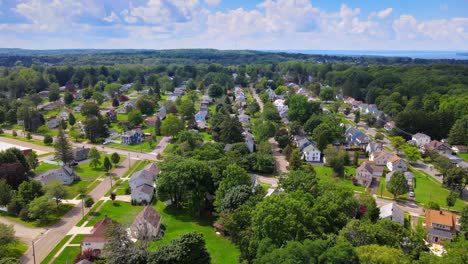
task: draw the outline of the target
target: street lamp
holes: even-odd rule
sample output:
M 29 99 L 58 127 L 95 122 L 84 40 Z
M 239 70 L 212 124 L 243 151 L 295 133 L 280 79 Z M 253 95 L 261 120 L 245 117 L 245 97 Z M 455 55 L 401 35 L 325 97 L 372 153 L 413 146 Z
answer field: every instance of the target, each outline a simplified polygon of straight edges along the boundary
M 33 260 L 34 264 L 36 264 L 35 249 L 34 240 L 32 240 L 32 244 L 33 256 Z

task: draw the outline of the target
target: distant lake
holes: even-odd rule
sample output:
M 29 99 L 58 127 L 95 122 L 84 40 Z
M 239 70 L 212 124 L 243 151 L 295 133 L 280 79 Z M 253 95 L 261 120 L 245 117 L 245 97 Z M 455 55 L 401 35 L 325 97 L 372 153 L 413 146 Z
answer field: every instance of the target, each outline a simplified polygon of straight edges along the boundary
M 276 51 L 280 51 L 290 53 L 297 53 L 310 54 L 325 55 L 348 56 L 373 56 L 396 57 L 404 57 L 424 59 L 449 59 L 464 60 L 468 60 L 468 51 L 389 51 L 356 50 L 273 50 Z

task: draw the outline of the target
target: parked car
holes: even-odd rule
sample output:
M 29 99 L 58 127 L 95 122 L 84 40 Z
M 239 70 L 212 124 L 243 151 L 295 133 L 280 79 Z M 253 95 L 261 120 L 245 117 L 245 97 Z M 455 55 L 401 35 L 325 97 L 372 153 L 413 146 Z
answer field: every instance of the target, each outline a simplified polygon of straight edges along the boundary
M 409 196 L 412 198 L 416 197 L 415 196 L 414 192 L 410 191 L 412 192 L 409 192 Z
M 78 162 L 74 161 L 69 165 L 72 166 L 77 166 L 78 164 Z

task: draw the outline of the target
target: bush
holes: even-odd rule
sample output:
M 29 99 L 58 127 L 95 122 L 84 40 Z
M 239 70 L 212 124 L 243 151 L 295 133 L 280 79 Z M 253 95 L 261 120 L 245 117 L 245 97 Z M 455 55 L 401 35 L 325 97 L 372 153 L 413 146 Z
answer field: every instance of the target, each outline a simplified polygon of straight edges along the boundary
M 4 131 L 1 127 L 0 130 L 0 134 L 4 134 Z
M 31 134 L 29 131 L 26 135 L 26 139 L 31 140 L 32 138 Z
M 29 221 L 31 220 L 28 215 L 29 213 L 28 209 L 29 208 L 25 207 L 19 212 L 19 215 L 18 215 L 21 220 L 25 221 Z
M 53 142 L 53 138 L 49 135 L 45 135 L 43 141 L 43 143 L 49 145 L 47 144 L 52 144 Z
M 431 201 L 429 201 L 426 205 L 426 207 L 427 209 L 440 210 L 440 207 L 438 203 Z
M 128 188 L 125 188 L 125 193 L 126 195 L 130 195 L 131 194 L 131 190 L 130 187 L 126 187 Z
M 13 130 L 12 132 L 12 136 L 15 137 L 17 136 L 17 134 L 16 130 Z
M 384 135 L 382 133 L 378 132 L 375 136 L 375 139 L 378 140 L 383 140 L 384 139 Z
M 88 208 L 92 207 L 92 206 L 94 203 L 94 201 L 92 197 L 87 197 L 84 202 L 85 203 L 85 207 Z

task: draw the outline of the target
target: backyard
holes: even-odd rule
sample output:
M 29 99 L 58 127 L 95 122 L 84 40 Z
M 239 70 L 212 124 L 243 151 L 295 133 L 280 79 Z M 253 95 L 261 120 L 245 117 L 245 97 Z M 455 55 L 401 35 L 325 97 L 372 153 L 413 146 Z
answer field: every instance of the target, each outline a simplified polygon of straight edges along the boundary
M 346 176 L 344 177 L 337 177 L 333 176 L 333 172 L 331 167 L 321 166 L 316 165 L 318 166 L 313 166 L 316 172 L 317 176 L 320 180 L 328 181 L 332 181 L 343 186 L 345 186 L 352 189 L 352 190 L 360 192 L 364 192 L 365 188 L 362 186 L 355 186 L 352 181 L 348 176 L 351 175 L 355 175 L 356 168 L 349 166 L 345 166 L 345 172 Z

